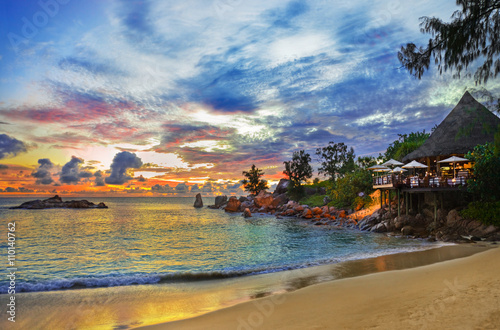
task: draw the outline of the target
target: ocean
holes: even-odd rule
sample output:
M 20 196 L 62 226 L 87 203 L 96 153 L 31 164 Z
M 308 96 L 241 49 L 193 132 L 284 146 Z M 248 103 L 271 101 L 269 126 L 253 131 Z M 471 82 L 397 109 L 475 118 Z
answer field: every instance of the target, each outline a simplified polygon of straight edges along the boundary
M 192 287 L 204 282 L 214 284 L 213 291 L 228 279 L 259 277 L 266 274 L 303 269 L 313 266 L 333 264 L 391 254 L 423 250 L 438 247 L 438 243 L 394 237 L 348 229 L 320 228 L 306 225 L 297 218 L 278 219 L 271 215 L 258 214 L 246 219 L 239 213 L 232 214 L 206 208 L 198 209 L 193 207 L 194 198 L 100 198 L 82 198 L 107 204 L 109 209 L 58 209 L 32 210 L 8 209 L 34 198 L 0 198 L 1 235 L 0 248 L 6 265 L 8 250 L 8 223 L 15 222 L 15 242 L 16 294 L 43 299 L 56 296 L 43 292 L 82 292 L 80 296 L 89 294 L 103 288 L 140 286 L 150 293 L 155 288 L 190 291 Z M 0 279 L 0 296 L 7 296 L 9 279 L 3 275 Z M 212 203 L 215 198 L 204 198 L 205 206 Z M 197 310 L 196 303 L 191 302 L 190 308 Z M 245 300 L 243 292 L 238 298 L 230 298 Z M 190 313 L 172 318 L 188 317 Z

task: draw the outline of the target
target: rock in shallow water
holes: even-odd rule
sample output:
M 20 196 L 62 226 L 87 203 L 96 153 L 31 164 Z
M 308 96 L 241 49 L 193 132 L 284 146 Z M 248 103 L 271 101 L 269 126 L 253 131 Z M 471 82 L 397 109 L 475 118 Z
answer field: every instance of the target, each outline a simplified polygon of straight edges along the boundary
M 196 198 L 193 206 L 196 208 L 201 208 L 203 207 L 203 203 L 202 198 L 200 193 L 198 193 L 195 198 Z
M 67 201 L 63 202 L 61 198 L 57 194 L 56 196 L 43 200 L 39 200 L 29 201 L 17 206 L 10 209 L 36 209 L 59 208 L 108 208 L 102 201 L 97 205 L 93 203 L 86 200 L 75 200 Z

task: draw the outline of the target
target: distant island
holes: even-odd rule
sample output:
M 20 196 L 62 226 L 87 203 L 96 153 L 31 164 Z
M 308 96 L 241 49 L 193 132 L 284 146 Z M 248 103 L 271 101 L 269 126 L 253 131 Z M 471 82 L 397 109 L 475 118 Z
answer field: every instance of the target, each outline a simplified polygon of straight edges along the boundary
M 61 197 L 54 195 L 56 196 L 43 200 L 36 200 L 25 202 L 20 205 L 15 207 L 11 207 L 11 209 L 36 209 L 59 208 L 79 208 L 77 209 L 86 208 L 109 208 L 102 202 L 95 204 L 86 200 L 80 200 L 62 201 Z

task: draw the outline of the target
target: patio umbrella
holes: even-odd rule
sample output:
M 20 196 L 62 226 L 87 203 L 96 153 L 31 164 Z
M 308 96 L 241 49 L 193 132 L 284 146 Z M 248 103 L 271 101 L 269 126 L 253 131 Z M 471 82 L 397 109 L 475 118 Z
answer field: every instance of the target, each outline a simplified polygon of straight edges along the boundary
M 419 168 L 426 168 L 429 166 L 420 163 L 414 160 L 413 161 L 407 164 L 402 166 L 402 168 L 414 168 L 412 169 Z
M 405 164 L 403 163 L 393 159 L 390 159 L 390 160 L 382 164 L 382 165 L 387 166 L 399 166 Z
M 397 167 L 395 168 L 390 172 L 395 173 L 402 172 L 407 171 L 407 170 L 400 167 Z
M 367 170 L 373 170 L 375 171 L 381 169 L 390 169 L 384 165 L 382 165 L 378 164 L 380 165 L 375 165 L 367 168 Z
M 438 163 L 453 163 L 453 170 L 454 177 L 455 179 L 455 164 L 456 162 L 460 162 L 469 161 L 469 160 L 464 158 L 453 156 L 444 160 L 439 161 Z

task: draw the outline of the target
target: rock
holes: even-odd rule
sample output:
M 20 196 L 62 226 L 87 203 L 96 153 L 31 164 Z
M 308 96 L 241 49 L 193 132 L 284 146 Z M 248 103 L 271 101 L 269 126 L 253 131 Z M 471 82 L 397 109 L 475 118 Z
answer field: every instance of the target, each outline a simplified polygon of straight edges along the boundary
M 319 215 L 323 213 L 322 209 L 318 207 L 315 207 L 311 210 L 314 215 Z
M 247 197 L 243 196 L 242 195 L 239 199 L 240 202 L 243 203 L 249 200 Z
M 286 194 L 279 194 L 281 195 L 276 195 L 273 197 L 273 201 L 271 203 L 272 206 L 277 207 L 283 205 L 289 201 L 288 196 L 287 198 Z
M 245 209 L 245 208 L 249 208 L 249 209 L 254 206 L 254 202 L 252 201 L 245 201 L 241 203 L 240 208 Z
M 371 231 L 374 232 L 379 233 L 386 232 L 387 230 L 387 229 L 384 223 L 380 223 L 378 224 L 373 227 L 372 227 Z
M 102 202 L 98 203 L 98 204 L 96 208 L 108 208 L 108 206 L 107 206 Z
M 93 203 L 86 200 L 81 200 L 77 201 L 73 200 L 72 201 L 66 202 L 64 203 L 66 208 L 88 208 L 95 207 L 97 206 Z
M 239 212 L 240 210 L 241 203 L 236 196 L 231 196 L 228 201 L 227 206 L 226 204 L 225 211 L 228 212 Z
M 215 208 L 220 208 L 223 204 L 227 202 L 227 196 L 225 195 L 221 195 L 223 196 L 216 196 L 215 199 L 215 205 L 214 203 Z
M 296 212 L 302 212 L 304 211 L 304 207 L 301 205 L 297 205 L 292 209 Z
M 243 216 L 246 218 L 252 217 L 252 216 L 251 212 L 249 208 L 245 208 L 244 213 L 243 211 Z
M 431 221 L 428 221 L 429 218 L 421 214 L 417 214 L 415 217 L 414 222 L 413 224 L 417 226 L 426 226 L 429 222 L 433 221 L 433 217 L 429 219 L 431 219 Z
M 494 233 L 498 231 L 498 228 L 492 225 L 486 226 L 487 225 L 483 225 L 477 228 L 473 231 L 471 233 L 472 236 L 481 237 L 485 237 L 489 236 Z
M 341 210 L 338 215 L 340 218 L 345 218 L 346 216 L 346 212 L 345 210 Z
M 284 194 L 288 191 L 288 186 L 289 188 L 290 181 L 286 179 L 280 179 L 280 180 L 274 192 L 275 195 L 279 195 Z
M 398 217 L 397 217 L 395 221 L 394 222 L 395 229 L 402 229 L 404 226 L 409 225 L 414 222 L 414 218 L 410 215 L 402 215 Z
M 97 205 L 93 203 L 86 200 L 74 200 L 63 202 L 61 198 L 56 194 L 54 197 L 43 200 L 38 200 L 30 201 L 23 203 L 18 206 L 10 208 L 13 209 L 36 209 L 59 208 L 109 208 L 102 202 Z
M 273 201 L 273 195 L 264 190 L 260 192 L 259 193 L 254 199 L 254 202 L 256 206 L 260 208 L 263 207 L 268 207 Z
M 304 209 L 303 214 L 302 212 L 302 217 L 307 219 L 311 219 L 313 216 L 312 211 L 309 209 Z
M 54 195 L 56 196 L 47 199 L 42 202 L 49 203 L 61 203 L 63 202 L 61 198 L 57 195 Z
M 459 212 L 455 209 L 452 209 L 448 214 L 446 218 L 446 225 L 449 227 L 453 227 L 457 222 L 458 221 L 462 219 L 458 213 Z
M 196 208 L 201 208 L 203 207 L 203 203 L 202 198 L 200 193 L 198 193 L 195 198 L 196 198 L 193 206 Z
M 406 236 L 411 235 L 414 233 L 414 230 L 412 226 L 406 225 L 408 226 L 404 226 L 401 230 L 402 234 Z

